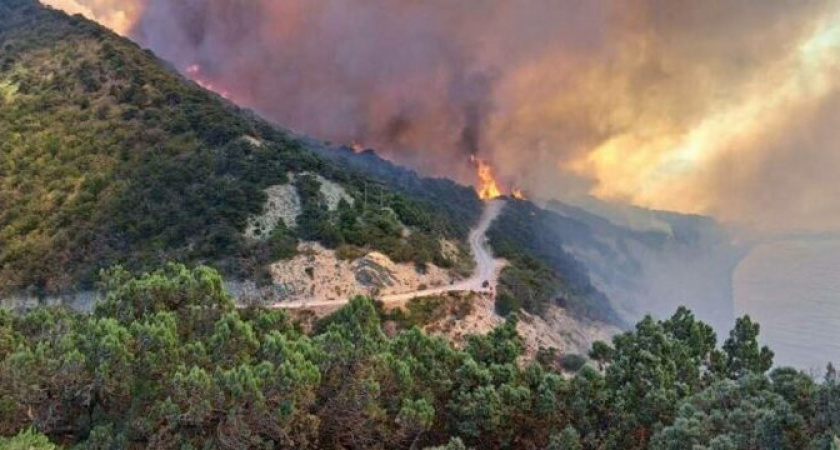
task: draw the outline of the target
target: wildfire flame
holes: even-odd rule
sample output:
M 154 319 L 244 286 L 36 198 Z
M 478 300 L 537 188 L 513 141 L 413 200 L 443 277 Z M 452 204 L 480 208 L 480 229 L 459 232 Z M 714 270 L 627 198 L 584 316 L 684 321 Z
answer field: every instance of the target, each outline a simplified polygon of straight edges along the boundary
M 511 192 L 511 196 L 516 199 L 522 200 L 526 200 L 527 198 L 524 192 L 521 188 L 513 188 Z
M 350 145 L 350 147 L 353 151 L 355 153 L 361 153 L 364 149 L 363 145 L 360 143 L 356 141 L 352 141 Z
M 186 68 L 186 72 L 198 85 L 207 90 L 215 92 L 224 98 L 230 100 L 229 92 L 223 89 L 218 88 L 211 83 L 207 81 L 202 77 L 202 73 L 201 66 L 197 64 L 193 64 Z
M 479 197 L 483 200 L 490 200 L 501 196 L 502 194 L 497 182 L 494 177 L 491 166 L 485 161 L 472 155 L 470 160 L 475 164 L 479 183 L 477 190 Z

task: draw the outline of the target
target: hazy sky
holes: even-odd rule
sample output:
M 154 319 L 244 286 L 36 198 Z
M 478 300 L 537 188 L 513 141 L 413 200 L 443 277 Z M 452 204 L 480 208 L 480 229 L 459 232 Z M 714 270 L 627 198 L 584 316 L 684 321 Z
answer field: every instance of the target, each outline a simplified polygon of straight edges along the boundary
M 198 65 L 194 75 L 241 103 L 288 127 L 339 142 L 358 142 L 426 171 L 473 181 L 467 156 L 474 152 L 491 161 L 507 184 L 523 185 L 535 196 L 567 198 L 587 194 L 663 209 L 710 214 L 720 219 L 772 230 L 833 230 L 840 226 L 840 0 L 459 0 L 342 0 L 48 0 L 50 4 L 90 16 L 150 48 L 182 70 Z

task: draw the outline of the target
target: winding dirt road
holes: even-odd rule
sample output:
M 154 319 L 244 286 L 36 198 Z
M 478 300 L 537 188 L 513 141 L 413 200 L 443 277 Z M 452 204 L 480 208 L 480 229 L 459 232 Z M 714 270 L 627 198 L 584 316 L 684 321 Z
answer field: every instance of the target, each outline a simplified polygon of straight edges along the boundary
M 468 240 L 475 262 L 475 272 L 468 278 L 449 285 L 405 293 L 385 295 L 377 299 L 387 304 L 403 303 L 415 298 L 437 295 L 449 292 L 463 292 L 470 291 L 482 293 L 495 293 L 498 275 L 505 264 L 503 260 L 494 258 L 487 242 L 486 233 L 492 223 L 498 216 L 505 205 L 505 201 L 501 199 L 486 201 L 485 206 L 478 224 L 469 234 Z M 339 306 L 348 303 L 349 299 L 339 301 L 301 300 L 286 302 L 280 302 L 270 305 L 271 308 L 294 309 L 300 309 Z
M 504 200 L 492 200 L 487 202 L 478 225 L 470 232 L 468 240 L 475 262 L 475 270 L 472 276 L 448 286 L 444 286 L 406 293 L 386 295 L 379 298 L 384 302 L 400 302 L 407 301 L 413 298 L 436 295 L 448 292 L 470 291 L 479 292 L 494 292 L 499 271 L 503 266 L 504 262 L 493 258 L 492 252 L 487 242 L 486 233 L 492 223 L 498 216 L 505 204 Z

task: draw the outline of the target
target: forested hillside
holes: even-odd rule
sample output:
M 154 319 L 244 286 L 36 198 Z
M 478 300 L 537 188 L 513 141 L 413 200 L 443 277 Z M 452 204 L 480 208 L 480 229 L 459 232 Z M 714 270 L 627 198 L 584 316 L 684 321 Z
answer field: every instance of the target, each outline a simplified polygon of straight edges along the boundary
M 591 243 L 595 240 L 592 230 L 586 223 L 545 210 L 531 202 L 511 198 L 489 231 L 488 236 L 496 256 L 507 259 L 508 264 L 501 274 L 496 310 L 504 315 L 523 309 L 534 314 L 540 314 L 551 304 L 562 306 L 577 315 L 619 324 L 621 320 L 615 313 L 609 299 L 592 284 L 589 270 L 564 248 L 571 242 Z M 320 155 L 338 162 L 344 167 L 356 168 L 377 177 L 391 188 L 427 201 L 439 208 L 445 208 L 462 217 L 471 217 L 475 208 L 470 196 L 460 195 L 455 183 L 445 179 L 422 179 L 413 172 L 383 159 L 370 150 L 356 152 L 346 147 L 335 148 L 312 140 L 306 140 L 305 145 Z M 436 199 L 447 199 L 443 203 Z
M 33 0 L 0 0 L 0 251 L 0 294 L 27 288 L 37 294 L 91 288 L 101 269 L 119 263 L 132 269 L 151 268 L 165 260 L 208 262 L 232 276 L 259 278 L 261 269 L 274 257 L 288 255 L 298 239 L 317 240 L 332 248 L 345 245 L 381 250 L 397 261 L 449 263 L 440 251 L 439 238 L 462 239 L 480 211 L 480 202 L 468 188 L 448 184 L 452 197 L 465 199 L 457 209 L 389 188 L 358 171 L 347 169 L 303 149 L 296 139 L 181 77 L 155 56 L 93 22 L 45 8 Z M 301 193 L 303 210 L 298 227 L 279 227 L 271 237 L 253 243 L 242 236 L 249 216 L 261 213 L 269 186 L 290 182 L 289 174 L 313 173 L 340 184 L 358 202 L 342 204 L 337 212 L 327 211 L 314 177 L 297 177 L 295 184 Z M 414 231 L 404 237 L 403 225 Z
M 497 307 L 502 312 L 515 311 L 521 308 L 539 314 L 547 304 L 557 303 L 575 313 L 607 322 L 620 323 L 620 319 L 615 313 L 608 298 L 592 284 L 588 270 L 564 248 L 572 240 L 592 240 L 591 232 L 586 225 L 574 220 L 565 219 L 549 211 L 544 210 L 527 201 L 512 200 L 488 232 L 490 241 L 498 255 L 513 263 L 501 273 Z
M 0 293 L 26 289 L 36 295 L 92 288 L 102 270 L 118 263 L 130 269 L 148 269 L 169 260 L 212 264 L 228 276 L 265 281 L 267 263 L 293 256 L 298 240 L 315 240 L 349 254 L 359 254 L 354 248 L 380 250 L 396 261 L 432 262 L 445 267 L 452 264 L 440 247 L 440 237 L 462 240 L 481 212 L 481 202 L 471 189 L 444 179 L 426 179 L 366 152 L 360 154 L 289 134 L 182 78 L 150 53 L 90 21 L 45 8 L 31 0 L 0 0 L 0 136 L 0 176 Z M 537 314 L 545 304 L 559 300 L 577 313 L 615 322 L 608 300 L 590 284 L 586 269 L 523 220 L 522 213 L 545 212 L 525 202 L 508 207 L 493 238 L 494 247 L 513 264 L 503 277 L 503 314 L 523 307 Z M 277 226 L 266 239 L 250 240 L 243 235 L 250 217 L 262 213 L 268 187 L 292 182 L 291 174 L 313 173 L 340 184 L 355 201 L 329 212 L 314 177 L 296 177 L 293 182 L 303 205 L 296 227 Z
M 508 320 L 485 335 L 460 335 L 459 345 L 420 330 L 424 320 L 439 313 L 454 321 L 474 306 L 475 295 L 464 295 L 444 309 L 445 297 L 392 310 L 364 296 L 325 317 L 233 303 L 224 279 L 261 279 L 269 262 L 294 256 L 301 240 L 316 241 L 344 255 L 379 250 L 398 262 L 453 264 L 441 240 L 463 240 L 481 212 L 482 203 L 471 189 L 443 179 L 424 179 L 367 151 L 358 153 L 287 133 L 182 77 L 154 55 L 90 21 L 46 8 L 33 0 L 0 0 L 0 297 L 25 289 L 36 295 L 100 287 L 105 295 L 89 314 L 44 306 L 16 313 L 0 309 L 0 449 L 322 449 L 779 450 L 837 450 L 840 443 L 840 377 L 831 365 L 823 381 L 789 368 L 773 367 L 773 352 L 759 343 L 759 325 L 742 316 L 723 340 L 685 307 L 663 320 L 646 317 L 610 342 L 596 342 L 588 359 L 542 347 L 527 359 L 516 322 L 554 302 L 577 314 L 612 322 L 621 321 L 587 269 L 568 249 L 570 240 L 606 259 L 625 254 L 605 245 L 604 237 L 619 236 L 618 244 L 649 240 L 651 249 L 661 246 L 663 235 L 628 234 L 578 212 L 546 211 L 527 201 L 510 200 L 488 234 L 494 251 L 509 262 L 500 277 L 495 306 Z M 264 212 L 271 186 L 294 188 L 301 211 L 288 226 L 282 221 L 266 235 L 248 236 L 252 218 Z M 331 182 L 343 193 L 333 208 L 322 188 Z
M 469 336 L 463 349 L 392 320 L 371 301 L 361 297 L 311 326 L 304 326 L 281 310 L 237 309 L 224 291 L 222 279 L 213 269 L 170 265 L 157 272 L 135 277 L 119 269 L 109 273 L 107 299 L 89 316 L 58 309 L 38 309 L 19 316 L 0 311 L 0 434 L 3 448 L 53 449 L 44 436 L 64 448 L 105 449 L 287 448 L 292 449 L 537 449 L 570 450 L 697 449 L 834 450 L 840 427 L 840 379 L 832 369 L 823 383 L 788 368 L 771 370 L 773 352 L 758 344 L 758 325 L 743 317 L 719 348 L 714 331 L 683 308 L 663 322 L 647 318 L 609 344 L 597 343 L 590 352 L 598 367 L 586 366 L 573 374 L 561 372 L 558 355 L 543 350 L 535 362 L 521 363 L 522 342 L 512 320 L 488 334 Z

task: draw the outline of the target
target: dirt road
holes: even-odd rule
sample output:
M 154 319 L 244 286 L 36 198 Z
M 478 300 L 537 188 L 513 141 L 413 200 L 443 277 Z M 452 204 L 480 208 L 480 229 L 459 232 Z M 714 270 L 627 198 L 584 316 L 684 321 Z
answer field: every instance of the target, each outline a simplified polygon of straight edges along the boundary
M 475 270 L 472 276 L 450 285 L 405 293 L 386 295 L 378 299 L 387 304 L 402 303 L 414 298 L 437 295 L 449 292 L 456 292 L 471 291 L 483 293 L 491 293 L 495 292 L 498 275 L 504 265 L 504 261 L 493 257 L 492 252 L 487 242 L 486 233 L 492 223 L 499 215 L 505 204 L 505 200 L 498 199 L 485 202 L 485 207 L 478 224 L 469 234 L 468 240 L 475 262 Z M 338 301 L 302 300 L 287 302 L 280 302 L 269 306 L 273 308 L 293 309 L 337 306 L 347 303 L 349 299 Z

